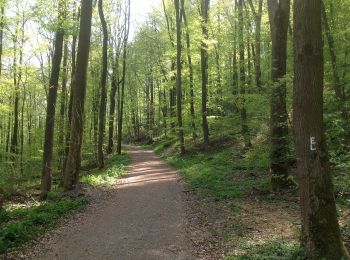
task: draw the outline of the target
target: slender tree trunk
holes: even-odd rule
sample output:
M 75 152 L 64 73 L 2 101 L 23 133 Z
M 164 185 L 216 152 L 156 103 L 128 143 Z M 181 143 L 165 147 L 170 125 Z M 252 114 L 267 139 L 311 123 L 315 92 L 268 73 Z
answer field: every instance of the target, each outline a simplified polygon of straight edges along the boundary
M 249 0 L 248 2 L 252 10 L 254 18 L 255 24 L 255 53 L 254 57 L 255 73 L 255 77 L 257 89 L 261 92 L 263 90 L 262 85 L 261 74 L 261 28 L 262 14 L 263 0 L 259 0 L 257 12 L 253 4 L 252 0 Z
M 70 146 L 66 166 L 64 180 L 64 188 L 67 190 L 72 189 L 78 183 L 79 177 L 79 172 L 81 160 L 81 149 L 83 134 L 83 127 L 84 109 L 86 89 L 86 79 L 89 56 L 91 31 L 92 9 L 92 0 L 81 0 L 81 14 L 80 25 L 79 40 L 75 78 L 75 83 L 73 86 L 73 97 L 72 116 L 70 140 Z
M 61 180 L 63 180 L 64 168 L 66 146 L 65 139 L 65 126 L 67 125 L 66 120 L 66 113 L 67 85 L 67 74 L 68 52 L 68 38 L 66 38 L 65 41 L 64 45 L 62 71 L 62 87 L 61 91 L 60 108 L 60 122 L 59 137 L 60 153 L 59 151 L 60 157 L 60 165 L 62 176 Z
M 208 46 L 207 44 L 209 36 L 208 35 L 208 14 L 209 10 L 210 0 L 201 0 L 201 5 L 202 31 L 203 39 L 201 43 L 201 63 L 202 85 L 202 124 L 204 143 L 206 147 L 209 145 L 209 131 L 207 117 L 208 113 L 207 106 L 207 95 L 208 73 Z
M 185 154 L 184 137 L 183 121 L 182 116 L 182 85 L 181 87 L 182 81 L 182 77 L 181 73 L 182 73 L 181 57 L 182 45 L 181 40 L 182 42 L 181 35 L 182 34 L 181 27 L 181 17 L 180 4 L 180 0 L 174 0 L 176 15 L 177 46 L 177 75 L 176 79 L 177 93 L 177 110 L 178 126 L 180 146 L 180 150 L 181 154 Z
M 187 19 L 187 17 L 184 4 L 184 0 L 181 0 L 181 7 L 182 15 L 186 30 L 186 39 L 187 59 L 189 69 L 190 99 L 190 108 L 191 120 L 192 134 L 192 138 L 195 140 L 197 137 L 195 119 L 194 95 L 194 71 L 192 63 L 191 46 L 190 36 L 189 31 Z
M 65 18 L 64 12 L 65 8 L 65 0 L 61 0 L 59 3 L 59 8 L 58 21 L 59 27 L 56 32 L 54 48 L 54 55 L 52 61 L 52 67 L 49 85 L 49 92 L 47 104 L 46 114 L 45 135 L 44 139 L 43 158 L 42 172 L 41 185 L 41 197 L 46 199 L 47 193 L 51 190 L 52 180 L 52 164 L 53 148 L 54 136 L 55 116 L 57 93 L 61 62 L 62 58 L 64 35 L 63 22 Z
M 324 2 L 322 2 L 322 20 L 329 49 L 334 84 L 335 93 L 338 105 L 338 108 L 340 112 L 343 123 L 344 133 L 344 137 L 345 145 L 348 146 L 350 145 L 350 130 L 348 114 L 346 110 L 345 103 L 345 94 L 341 86 L 341 82 L 337 66 L 337 56 L 335 50 L 334 38 L 332 34 L 328 20 L 327 14 L 325 9 Z
M 109 125 L 108 146 L 107 153 L 110 154 L 113 152 L 113 147 L 114 143 L 113 140 L 114 132 L 114 128 L 115 112 L 117 87 L 119 83 L 116 81 L 118 81 L 117 76 L 119 68 L 119 53 L 117 52 L 113 67 L 113 72 L 111 84 L 110 99 L 110 108 Z
M 323 117 L 323 51 L 321 21 L 321 0 L 294 0 L 294 73 L 295 77 L 294 84 L 293 117 L 299 177 L 300 181 L 300 193 L 302 224 L 302 238 L 310 259 L 349 259 L 349 255 L 342 242 L 337 216 L 332 179 L 327 150 Z
M 270 26 L 272 43 L 272 70 L 271 74 L 272 84 L 270 102 L 271 115 L 270 122 L 270 136 L 271 140 L 270 157 L 270 168 L 272 189 L 277 190 L 288 185 L 288 157 L 289 153 L 288 140 L 288 117 L 286 105 L 286 81 L 285 81 L 287 62 L 287 40 L 290 11 L 290 0 L 284 0 L 280 1 L 274 0 L 269 0 L 268 3 Z
M 63 167 L 63 174 L 64 172 L 66 167 L 68 152 L 69 154 L 70 140 L 71 124 L 72 118 L 73 96 L 74 85 L 76 84 L 76 79 L 75 75 L 76 69 L 76 48 L 77 42 L 78 28 L 75 28 L 73 36 L 72 44 L 71 57 L 71 76 L 70 93 L 68 107 L 68 116 L 66 133 L 65 142 L 65 155 Z M 77 23 L 78 23 L 80 14 L 80 9 L 78 9 L 78 16 L 74 10 L 73 15 L 73 20 Z M 61 184 L 63 185 L 63 178 Z
M 243 28 L 244 30 L 243 5 L 243 0 L 239 0 L 238 5 L 238 27 L 239 49 L 239 57 L 240 77 L 240 105 L 241 125 L 241 129 L 242 135 L 244 138 L 244 144 L 246 148 L 250 147 L 251 145 L 249 128 L 247 122 L 247 113 L 245 105 L 246 84 L 245 65 L 245 54 L 244 37 Z
M 98 151 L 98 165 L 100 169 L 104 167 L 104 158 L 103 147 L 105 124 L 105 120 L 107 92 L 106 86 L 107 80 L 107 69 L 108 62 L 107 58 L 108 52 L 108 33 L 107 26 L 103 11 L 103 0 L 99 0 L 98 4 L 99 14 L 102 26 L 103 34 L 103 40 L 102 55 L 103 53 L 102 62 L 101 85 L 101 96 L 99 114 L 99 128 Z
M 122 145 L 121 147 L 122 141 L 122 130 L 123 120 L 124 100 L 125 85 L 126 77 L 126 71 L 127 47 L 130 25 L 130 0 L 124 0 L 127 1 L 127 12 L 125 12 L 125 22 L 124 26 L 125 26 L 124 30 L 125 30 L 123 45 L 123 61 L 122 82 L 121 90 L 120 105 L 120 113 L 118 119 L 118 136 L 117 153 L 120 155 L 122 151 Z

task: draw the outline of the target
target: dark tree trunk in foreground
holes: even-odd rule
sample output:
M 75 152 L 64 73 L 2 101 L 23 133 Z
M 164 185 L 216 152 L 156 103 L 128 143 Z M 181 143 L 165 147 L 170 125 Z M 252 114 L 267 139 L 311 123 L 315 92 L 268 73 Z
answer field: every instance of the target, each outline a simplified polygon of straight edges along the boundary
M 79 171 L 81 160 L 81 149 L 83 134 L 83 128 L 84 108 L 86 89 L 86 80 L 90 46 L 90 45 L 92 10 L 92 0 L 81 0 L 81 14 L 79 38 L 77 61 L 75 76 L 75 82 L 73 86 L 72 119 L 71 125 L 70 144 L 67 160 L 64 179 L 64 188 L 67 190 L 72 189 L 78 183 L 79 177 Z
M 293 105 L 294 111 L 293 116 L 297 158 L 300 183 L 300 193 L 302 224 L 302 238 L 310 259 L 350 259 L 347 251 L 342 242 L 337 216 L 331 172 L 326 145 L 325 132 L 323 120 L 323 54 L 321 20 L 321 0 L 294 0 L 294 59 L 295 63 L 294 70 L 295 75 L 294 84 L 294 100 Z
M 182 115 L 182 78 L 181 72 L 182 68 L 181 61 L 181 53 L 182 49 L 181 36 L 181 19 L 180 4 L 180 0 L 174 0 L 176 13 L 176 20 L 177 42 L 177 76 L 176 80 L 177 90 L 177 112 L 179 137 L 181 154 L 185 154 L 184 137 L 184 133 Z
M 246 148 L 250 147 L 251 146 L 249 129 L 247 121 L 247 111 L 245 105 L 246 84 L 245 65 L 245 52 L 244 33 L 243 0 L 239 0 L 238 5 L 238 21 L 239 19 L 238 27 L 239 49 L 239 53 L 240 81 L 240 101 L 241 129 L 242 135 L 244 138 L 244 144 Z
M 209 10 L 210 0 L 201 0 L 201 13 L 202 23 L 201 25 L 202 29 L 202 33 L 203 39 L 201 43 L 201 63 L 202 85 L 202 123 L 203 133 L 204 145 L 207 146 L 209 145 L 209 131 L 207 118 L 208 114 L 207 105 L 207 95 L 208 73 L 208 46 L 207 42 L 209 37 L 208 36 L 208 14 Z
M 272 189 L 277 190 L 288 185 L 288 156 L 289 152 L 288 143 L 288 117 L 286 105 L 286 81 L 285 81 L 287 62 L 287 39 L 290 11 L 290 0 L 283 0 L 279 1 L 275 0 L 269 0 L 268 3 L 270 26 L 272 43 L 272 68 L 271 77 L 272 81 L 270 103 L 271 114 L 270 125 L 270 136 L 271 140 L 270 155 L 270 168 Z
M 107 96 L 106 81 L 107 83 L 107 65 L 108 43 L 108 35 L 107 26 L 103 11 L 103 0 L 99 0 L 98 5 L 99 14 L 102 26 L 103 36 L 102 58 L 102 62 L 101 85 L 101 91 L 99 115 L 99 126 L 98 149 L 98 166 L 100 169 L 104 167 L 104 158 L 103 147 L 105 124 L 105 120 Z
M 42 172 L 41 185 L 41 197 L 46 199 L 47 193 L 51 190 L 52 180 L 52 166 L 53 146 L 54 138 L 55 116 L 56 105 L 58 84 L 59 80 L 60 68 L 62 58 L 64 35 L 63 25 L 65 5 L 64 0 L 61 0 L 59 6 L 58 27 L 55 38 L 55 48 L 53 57 L 52 62 L 51 74 L 50 78 L 46 114 L 45 135 L 44 139 L 43 158 Z
M 120 113 L 118 116 L 118 134 L 117 153 L 120 155 L 122 151 L 122 128 L 123 122 L 124 102 L 125 83 L 126 79 L 126 68 L 127 50 L 127 46 L 129 34 L 130 24 L 130 0 L 126 0 L 127 2 L 127 7 L 128 11 L 126 13 L 125 11 L 125 16 L 124 31 L 125 29 L 123 44 L 123 61 L 122 82 L 121 90 L 120 105 Z

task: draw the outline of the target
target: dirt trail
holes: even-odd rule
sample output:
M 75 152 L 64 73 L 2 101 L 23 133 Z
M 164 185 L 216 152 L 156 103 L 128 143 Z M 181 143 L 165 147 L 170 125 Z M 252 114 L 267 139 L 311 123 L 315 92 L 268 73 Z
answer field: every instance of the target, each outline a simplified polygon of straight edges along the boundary
M 176 259 L 195 259 L 192 246 L 186 235 L 185 228 L 185 204 L 182 194 L 183 188 L 179 181 L 177 172 L 171 168 L 156 155 L 152 152 L 133 147 L 127 147 L 132 158 L 132 163 L 129 173 L 121 182 L 112 189 L 111 194 L 107 200 L 91 209 L 65 227 L 43 247 L 43 242 L 37 248 L 37 252 L 31 259 L 65 259 L 69 260 L 84 259 L 115 259 L 119 260 Z

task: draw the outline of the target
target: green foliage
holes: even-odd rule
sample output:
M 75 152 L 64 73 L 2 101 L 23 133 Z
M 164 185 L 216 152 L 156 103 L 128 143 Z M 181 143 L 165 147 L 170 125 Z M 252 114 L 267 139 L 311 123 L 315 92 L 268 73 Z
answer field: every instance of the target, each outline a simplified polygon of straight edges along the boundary
M 36 238 L 49 228 L 54 227 L 57 223 L 59 219 L 75 210 L 80 208 L 87 204 L 86 198 L 82 197 L 74 199 L 60 198 L 56 195 L 49 195 L 55 198 L 47 201 L 47 202 L 22 208 L 11 209 L 5 210 L 0 212 L 0 254 L 5 253 L 12 249 L 20 246 L 27 242 Z
M 223 148 L 222 150 L 215 150 L 210 152 L 196 151 L 180 157 L 174 151 L 174 139 L 165 139 L 153 145 L 157 152 L 161 154 L 170 164 L 177 168 L 187 181 L 190 187 L 198 190 L 204 196 L 211 196 L 220 199 L 229 199 L 243 197 L 249 195 L 254 190 L 258 190 L 262 193 L 268 193 L 269 185 L 269 179 L 266 173 L 256 173 L 252 171 L 249 164 L 250 159 L 241 158 L 240 153 L 239 146 Z
M 95 173 L 85 175 L 81 178 L 81 182 L 96 186 L 109 186 L 113 184 L 118 179 L 126 174 L 126 167 L 130 160 L 130 158 L 125 151 L 124 153 L 123 151 L 122 155 L 114 155 L 106 161 L 106 165 L 105 169 L 100 170 L 93 172 Z

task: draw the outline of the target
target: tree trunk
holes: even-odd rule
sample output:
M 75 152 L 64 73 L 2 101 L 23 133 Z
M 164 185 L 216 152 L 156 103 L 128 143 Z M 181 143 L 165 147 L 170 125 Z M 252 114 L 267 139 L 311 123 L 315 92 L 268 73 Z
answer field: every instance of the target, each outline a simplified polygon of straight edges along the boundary
M 60 67 L 62 58 L 64 35 L 63 22 L 65 18 L 64 16 L 65 4 L 65 0 L 61 0 L 59 3 L 58 26 L 55 38 L 54 51 L 54 55 L 52 61 L 52 67 L 49 85 L 49 90 L 46 113 L 45 135 L 44 139 L 43 156 L 42 174 L 41 181 L 41 197 L 46 199 L 47 193 L 51 190 L 52 180 L 52 162 L 53 150 L 54 134 L 55 118 L 56 104 L 58 84 L 60 71 Z
M 342 242 L 337 216 L 331 172 L 327 151 L 323 118 L 323 54 L 321 20 L 321 0 L 294 0 L 294 72 L 295 76 L 294 83 L 293 117 L 299 177 L 300 181 L 300 193 L 303 243 L 307 250 L 310 259 L 349 259 L 349 255 Z
M 255 77 L 257 89 L 261 92 L 263 90 L 262 86 L 261 75 L 261 26 L 262 14 L 263 0 L 259 0 L 258 6 L 258 10 L 257 12 L 253 4 L 252 0 L 249 0 L 248 2 L 252 10 L 254 18 L 255 24 L 255 53 L 254 57 L 255 73 Z
M 174 0 L 175 8 L 176 12 L 176 16 L 177 48 L 177 73 L 176 77 L 177 95 L 177 110 L 178 126 L 179 136 L 180 146 L 180 150 L 181 154 L 185 154 L 184 137 L 183 121 L 182 116 L 182 85 L 181 87 L 182 81 L 182 77 L 181 72 L 182 74 L 181 55 L 182 48 L 181 37 L 182 32 L 181 29 L 181 17 L 180 4 L 180 0 Z
M 78 183 L 79 177 L 79 172 L 81 160 L 81 149 L 83 134 L 83 127 L 84 109 L 86 89 L 86 79 L 89 56 L 91 31 L 92 9 L 92 0 L 81 0 L 81 14 L 80 25 L 79 40 L 75 78 L 75 84 L 73 85 L 72 120 L 71 125 L 70 144 L 65 171 L 64 182 L 64 188 L 67 190 L 72 189 Z
M 271 140 L 270 157 L 270 170 L 272 187 L 275 191 L 288 185 L 288 157 L 289 153 L 288 140 L 288 117 L 286 105 L 286 81 L 285 81 L 287 62 L 287 40 L 290 11 L 290 0 L 276 1 L 278 0 L 269 0 L 268 3 L 270 26 L 272 43 L 272 57 L 271 74 L 272 84 L 270 100 L 271 117 L 270 120 L 270 136 Z
M 191 120 L 192 134 L 192 138 L 195 140 L 197 137 L 195 119 L 194 95 L 194 71 L 192 63 L 191 46 L 190 36 L 189 31 L 187 19 L 187 17 L 184 4 L 184 0 L 181 0 L 181 7 L 182 15 L 186 29 L 186 38 L 187 56 L 187 60 L 189 68 L 190 99 L 190 108 Z
M 121 90 L 120 105 L 120 113 L 118 116 L 118 134 L 117 153 L 120 155 L 122 151 L 122 145 L 121 147 L 122 141 L 122 130 L 123 120 L 124 100 L 125 85 L 126 77 L 126 68 L 127 50 L 127 46 L 129 34 L 130 24 L 130 0 L 124 0 L 127 1 L 127 12 L 125 12 L 124 31 L 125 29 L 123 44 L 123 61 L 122 82 Z
M 344 133 L 344 137 L 345 145 L 348 146 L 350 145 L 350 131 L 348 114 L 346 110 L 345 103 L 345 94 L 341 87 L 341 83 L 340 78 L 338 71 L 337 64 L 337 56 L 335 50 L 334 38 L 331 32 L 330 26 L 328 20 L 324 4 L 322 1 L 322 20 L 325 31 L 331 59 L 331 63 L 334 85 L 335 93 L 338 104 L 338 108 L 341 114 L 341 118 L 343 122 Z
M 102 26 L 103 35 L 102 60 L 101 86 L 101 94 L 99 114 L 99 128 L 98 151 L 98 166 L 101 170 L 104 166 L 104 159 L 103 146 L 105 125 L 105 121 L 107 92 L 106 88 L 107 76 L 107 68 L 108 62 L 107 58 L 108 52 L 108 35 L 107 26 L 103 11 L 103 0 L 98 0 L 98 6 L 99 14 Z
M 242 135 L 244 138 L 244 144 L 246 148 L 247 148 L 251 146 L 249 129 L 247 122 L 247 113 L 245 105 L 245 95 L 246 91 L 245 84 L 246 86 L 245 64 L 245 54 L 244 37 L 243 28 L 244 30 L 243 4 L 243 0 L 239 0 L 238 5 L 238 27 L 239 49 L 239 53 L 240 81 L 240 107 L 241 125 L 241 129 Z
M 60 124 L 59 137 L 60 153 L 59 151 L 60 157 L 60 165 L 62 176 L 61 180 L 63 180 L 64 168 L 65 157 L 66 157 L 65 153 L 66 149 L 65 136 L 65 126 L 67 125 L 66 120 L 66 113 L 67 85 L 67 73 L 68 51 L 68 38 L 65 39 L 64 48 L 63 60 L 62 69 L 62 87 L 61 91 L 60 110 Z
M 111 84 L 110 99 L 110 110 L 109 125 L 108 146 L 107 153 L 110 154 L 113 152 L 113 148 L 114 142 L 113 144 L 114 128 L 115 113 L 116 99 L 117 87 L 119 83 L 116 81 L 118 81 L 117 76 L 119 68 L 119 53 L 117 52 L 113 67 L 113 72 Z
M 209 146 L 209 131 L 207 117 L 208 113 L 207 108 L 207 94 L 208 72 L 208 46 L 207 44 L 209 36 L 208 35 L 208 14 L 209 10 L 210 0 L 201 0 L 201 11 L 202 25 L 201 23 L 203 39 L 201 43 L 201 63 L 202 85 L 202 124 L 204 144 L 206 147 Z

